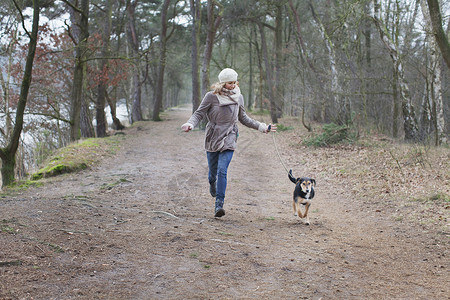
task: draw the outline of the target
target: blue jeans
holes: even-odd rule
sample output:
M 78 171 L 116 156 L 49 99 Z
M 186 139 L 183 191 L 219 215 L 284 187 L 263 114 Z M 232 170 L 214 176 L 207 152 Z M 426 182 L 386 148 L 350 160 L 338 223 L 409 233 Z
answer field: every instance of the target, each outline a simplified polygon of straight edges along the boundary
M 234 152 L 233 150 L 226 150 L 222 152 L 207 152 L 207 157 L 209 169 L 208 179 L 210 184 L 216 183 L 216 199 L 215 206 L 216 210 L 219 208 L 223 208 L 227 183 L 227 170 L 233 156 Z

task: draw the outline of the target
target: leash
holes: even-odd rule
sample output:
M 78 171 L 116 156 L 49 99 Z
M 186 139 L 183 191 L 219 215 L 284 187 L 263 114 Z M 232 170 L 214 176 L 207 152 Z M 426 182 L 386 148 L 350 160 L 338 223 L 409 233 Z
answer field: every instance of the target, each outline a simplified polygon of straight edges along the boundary
M 279 152 L 275 138 L 275 136 L 276 132 L 271 132 L 270 129 L 271 131 L 271 125 L 269 125 L 268 129 L 269 133 L 270 131 L 271 133 L 273 140 L 274 145 L 279 159 L 285 170 L 288 175 L 289 175 L 289 172 L 281 157 L 280 152 Z

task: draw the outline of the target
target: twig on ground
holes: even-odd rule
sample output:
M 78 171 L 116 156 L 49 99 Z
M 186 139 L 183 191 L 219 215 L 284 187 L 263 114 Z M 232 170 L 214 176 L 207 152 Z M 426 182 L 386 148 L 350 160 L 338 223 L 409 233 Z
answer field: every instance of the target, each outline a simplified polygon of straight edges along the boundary
M 394 155 L 392 152 L 393 151 L 389 151 L 389 152 L 391 156 L 395 161 L 398 167 L 399 168 L 402 175 L 402 180 L 404 183 L 405 179 L 405 175 L 401 166 L 398 160 Z
M 180 218 L 170 213 L 162 211 L 150 211 L 151 213 L 164 214 L 170 216 L 174 218 L 178 219 Z

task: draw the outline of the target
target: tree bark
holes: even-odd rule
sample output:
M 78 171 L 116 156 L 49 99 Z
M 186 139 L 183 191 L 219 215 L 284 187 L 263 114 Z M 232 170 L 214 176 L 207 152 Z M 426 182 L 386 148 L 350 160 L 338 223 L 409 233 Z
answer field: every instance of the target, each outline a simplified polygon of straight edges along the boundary
M 265 63 L 265 67 L 266 81 L 268 90 L 268 94 L 270 103 L 270 111 L 271 119 L 273 123 L 278 123 L 277 110 L 277 104 L 275 98 L 275 93 L 274 95 L 275 88 L 273 80 L 273 73 L 268 52 L 267 45 L 266 37 L 263 24 L 259 20 L 257 23 L 259 28 L 261 39 L 261 44 L 263 59 Z
M 96 129 L 97 137 L 105 137 L 107 129 L 107 123 L 104 109 L 105 109 L 106 100 L 107 84 L 106 79 L 104 75 L 108 75 L 108 63 L 107 59 L 109 55 L 110 51 L 110 41 L 112 18 L 112 0 L 106 0 L 106 9 L 104 15 L 104 20 L 102 34 L 102 42 L 101 59 L 99 63 L 99 67 L 101 76 L 97 88 L 96 115 Z
M 274 93 L 276 104 L 276 110 L 277 118 L 281 118 L 283 114 L 284 104 L 282 77 L 283 45 L 283 33 L 282 29 L 284 16 L 283 15 L 283 9 L 284 3 L 277 2 L 276 6 L 275 19 L 275 36 L 274 40 L 275 44 L 275 80 Z
M 398 67 L 395 63 L 393 68 L 392 89 L 393 95 L 392 99 L 393 107 L 392 128 L 392 133 L 394 138 L 398 138 L 399 136 L 399 120 L 401 116 L 401 111 L 400 107 L 401 107 L 398 94 L 398 84 L 397 84 L 399 80 L 398 71 Z
M 429 55 L 428 65 L 426 69 L 426 81 L 429 87 L 425 96 L 431 98 L 431 101 L 427 101 L 427 103 L 431 102 L 431 109 L 432 123 L 434 131 L 435 145 L 438 146 L 443 143 L 446 143 L 445 126 L 445 122 L 443 106 L 442 87 L 441 77 L 442 67 L 441 59 L 439 55 L 436 35 L 434 33 L 433 36 L 427 38 L 428 41 Z M 421 2 L 421 7 L 427 29 L 427 32 L 433 32 L 431 16 L 426 8 L 422 0 Z
M 192 18 L 192 27 L 191 38 L 192 36 L 191 60 L 192 70 L 191 68 L 192 76 L 192 112 L 196 111 L 200 104 L 201 99 L 200 90 L 201 89 L 200 84 L 199 50 L 200 42 L 201 15 L 201 2 L 198 0 L 190 0 L 190 10 Z M 208 1 L 208 7 L 210 2 Z
M 333 118 L 337 124 L 348 124 L 351 120 L 351 116 L 350 105 L 348 101 L 347 97 L 343 96 L 342 88 L 339 81 L 339 73 L 337 69 L 335 49 L 333 43 L 324 26 L 322 22 L 316 14 L 312 3 L 310 0 L 309 5 L 311 9 L 313 17 L 315 21 L 318 26 L 321 36 L 324 42 L 328 52 L 330 66 L 331 86 L 331 90 L 333 102 L 335 109 L 335 111 L 331 113 L 335 116 Z
M 116 110 L 116 102 L 111 99 L 108 92 L 106 91 L 105 90 L 105 94 L 108 104 L 110 107 L 111 116 L 113 121 L 113 129 L 118 130 L 123 130 L 125 127 L 117 117 Z
M 400 57 L 398 47 L 386 31 L 381 27 L 383 26 L 378 15 L 380 13 L 378 0 L 374 0 L 375 12 L 373 19 L 380 35 L 382 41 L 388 50 L 394 66 L 396 67 L 398 76 L 398 83 L 400 94 L 403 117 L 403 124 L 405 136 L 405 140 L 410 141 L 415 141 L 419 140 L 419 134 L 417 120 L 415 114 L 415 110 L 413 106 L 408 84 L 406 80 L 403 68 L 403 64 Z
M 3 76 L 3 72 L 0 72 L 0 78 L 1 86 L 3 90 L 3 96 L 5 105 L 3 109 L 5 116 L 5 130 L 1 132 L 5 140 L 9 139 L 13 128 L 12 123 L 12 116 L 11 118 L 12 113 L 10 107 L 11 100 L 10 97 L 10 89 L 11 91 L 10 85 L 12 73 L 11 71 L 14 60 L 15 55 L 13 53 L 13 45 L 17 40 L 18 29 L 19 28 L 15 27 L 11 36 L 11 40 L 6 49 L 6 53 L 8 58 L 8 62 L 6 68 L 6 72 L 7 79 L 6 77 L 6 81 Z
M 219 3 L 214 0 L 208 0 L 207 13 L 207 31 L 205 47 L 202 66 L 201 72 L 202 88 L 202 95 L 206 94 L 210 87 L 210 82 L 209 78 L 210 74 L 210 63 L 212 56 L 213 47 L 216 34 L 222 20 L 222 14 L 223 8 Z M 214 12 L 215 5 L 219 6 L 219 11 L 217 17 Z
M 19 144 L 19 140 L 23 129 L 24 117 L 24 112 L 26 107 L 28 94 L 32 79 L 32 71 L 38 36 L 40 9 L 40 0 L 33 0 L 33 11 L 32 32 L 28 34 L 30 39 L 28 45 L 28 50 L 22 82 L 17 107 L 14 127 L 10 138 L 6 147 L 4 148 L 0 148 L 0 157 L 2 161 L 1 173 L 2 175 L 2 185 L 7 186 L 13 183 L 15 179 L 15 173 L 16 155 Z
M 433 31 L 433 34 L 435 37 L 448 68 L 450 68 L 450 45 L 446 34 L 442 26 L 442 19 L 439 5 L 438 0 L 427 0 Z
M 131 2 L 129 0 L 127 4 L 128 21 L 127 32 L 127 36 L 129 45 L 132 51 L 133 59 L 134 63 L 133 84 L 133 92 L 131 118 L 131 123 L 143 120 L 142 114 L 141 101 L 141 89 L 142 85 L 140 77 L 139 45 L 139 42 L 136 29 L 135 22 L 135 11 L 137 4 L 138 0 Z
M 86 86 L 86 72 L 87 68 L 86 61 L 87 41 L 89 37 L 88 24 L 89 4 L 89 0 L 81 0 L 80 4 L 79 11 L 75 11 L 71 7 L 71 14 L 73 33 L 76 45 L 75 48 L 75 64 L 73 82 L 71 97 L 71 110 L 70 119 L 71 123 L 70 138 L 71 142 L 77 140 L 82 136 L 89 137 L 93 135 L 93 130 L 90 129 L 91 124 L 89 114 L 85 114 L 89 111 L 81 108 L 86 105 L 84 94 Z M 83 125 L 83 131 L 80 130 Z
M 155 100 L 153 112 L 153 121 L 161 121 L 159 114 L 162 106 L 164 81 L 164 77 L 166 61 L 166 57 L 167 29 L 168 25 L 167 20 L 167 13 L 170 2 L 170 0 L 164 0 L 161 10 L 161 22 L 160 45 L 160 59 L 159 63 L 157 81 L 157 85 L 155 93 Z

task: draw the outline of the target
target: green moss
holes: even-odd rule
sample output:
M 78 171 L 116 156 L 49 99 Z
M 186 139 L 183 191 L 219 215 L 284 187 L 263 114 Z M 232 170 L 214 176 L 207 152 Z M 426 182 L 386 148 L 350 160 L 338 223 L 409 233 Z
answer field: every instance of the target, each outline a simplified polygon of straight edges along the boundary
M 4 233 L 14 234 L 16 231 L 15 232 L 14 228 L 10 227 L 10 226 L 5 224 L 1 224 L 0 227 L 0 232 L 6 232 Z
M 74 143 L 64 148 L 57 150 L 52 156 L 48 158 L 43 167 L 35 173 L 31 175 L 31 180 L 35 181 L 44 178 L 56 176 L 67 173 L 75 172 L 89 168 L 99 162 L 103 157 L 115 154 L 119 148 L 124 136 L 111 136 L 111 137 L 101 138 L 91 138 Z

